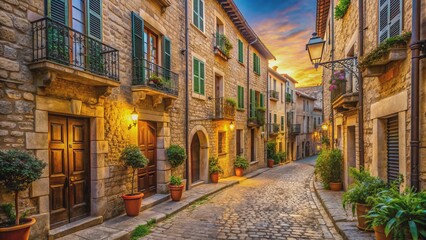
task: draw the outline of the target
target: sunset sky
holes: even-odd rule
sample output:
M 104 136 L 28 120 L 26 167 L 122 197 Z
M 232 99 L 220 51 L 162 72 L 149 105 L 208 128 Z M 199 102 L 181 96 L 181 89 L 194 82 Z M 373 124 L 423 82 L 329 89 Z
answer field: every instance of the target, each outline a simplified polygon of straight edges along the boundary
M 311 64 L 307 53 L 305 50 L 305 46 L 315 29 L 315 21 L 316 1 L 312 0 L 234 0 L 251 26 L 256 32 L 278 60 L 270 62 L 270 66 L 278 66 L 278 73 L 287 73 L 298 81 L 300 86 L 311 86 L 321 84 L 321 70 L 316 71 Z

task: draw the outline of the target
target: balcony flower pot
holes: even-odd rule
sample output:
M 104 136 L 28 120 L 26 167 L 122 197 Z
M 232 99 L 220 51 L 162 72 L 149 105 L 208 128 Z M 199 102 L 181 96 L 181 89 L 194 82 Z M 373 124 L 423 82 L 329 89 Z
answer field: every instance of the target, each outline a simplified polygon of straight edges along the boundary
M 125 162 L 125 165 L 132 168 L 131 190 L 130 194 L 121 195 L 124 201 L 127 216 L 135 216 L 139 215 L 140 207 L 141 209 L 142 199 L 144 195 L 143 193 L 135 193 L 134 190 L 135 174 L 138 168 L 145 168 L 148 164 L 148 159 L 143 155 L 138 146 L 134 145 L 129 145 L 123 150 L 121 154 L 120 159 Z
M 248 168 L 249 167 L 249 163 L 247 159 L 243 156 L 241 155 L 237 155 L 236 159 L 234 163 L 235 169 L 235 175 L 238 177 L 244 176 L 243 175 L 244 170 Z
M 366 220 L 365 215 L 371 210 L 371 206 L 364 204 L 357 203 L 356 206 L 356 210 L 358 223 L 357 228 L 364 231 L 370 231 L 372 230 L 368 230 L 368 225 L 366 222 Z
M 1 227 L 0 230 L 0 239 L 4 239 L 23 240 L 27 240 L 29 239 L 30 231 L 31 226 L 35 224 L 36 222 L 35 218 L 23 218 L 25 219 L 21 219 L 22 224 L 8 227 Z
M 139 214 L 142 203 L 142 199 L 144 195 L 143 193 L 133 193 L 135 194 L 130 194 L 122 195 L 122 199 L 124 200 L 125 208 L 127 216 L 132 216 L 130 217 L 138 216 Z
M 375 236 L 376 240 L 392 240 L 392 236 L 391 232 L 388 236 L 386 236 L 385 231 L 385 226 L 381 225 L 379 226 L 373 226 L 374 232 L 375 232 Z
M 28 240 L 31 226 L 35 224 L 36 220 L 33 218 L 25 218 L 25 213 L 21 215 L 19 209 L 19 192 L 27 190 L 30 184 L 40 178 L 46 165 L 43 161 L 38 159 L 25 151 L 17 150 L 10 150 L 6 151 L 0 151 L 0 184 L 9 192 L 14 192 L 14 205 L 10 203 L 2 204 L 2 208 L 8 219 L 7 223 L 6 223 L 0 227 L 0 239 Z
M 236 167 L 235 170 L 235 175 L 238 177 L 240 177 L 244 175 L 244 173 L 243 175 L 244 169 L 240 167 Z
M 268 162 L 268 166 L 269 168 L 273 168 L 274 164 L 274 160 L 273 159 L 269 159 Z
M 180 201 L 181 199 L 184 187 L 184 185 L 181 178 L 177 176 L 171 176 L 169 187 L 170 194 L 172 201 Z
M 342 189 L 342 183 L 340 182 L 330 182 L 329 185 L 330 186 L 330 190 L 335 191 L 341 191 Z
M 219 173 L 223 173 L 223 169 L 219 166 L 218 159 L 217 157 L 210 157 L 209 162 L 209 171 L 212 184 L 213 183 L 218 183 L 219 177 Z

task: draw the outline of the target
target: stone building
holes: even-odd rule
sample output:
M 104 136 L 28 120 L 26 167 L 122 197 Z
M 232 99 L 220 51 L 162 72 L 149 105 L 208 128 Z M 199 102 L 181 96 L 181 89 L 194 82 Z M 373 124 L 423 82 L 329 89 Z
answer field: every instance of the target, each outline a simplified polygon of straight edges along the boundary
M 286 80 L 286 91 L 285 89 L 286 95 L 285 97 L 286 101 L 286 123 L 285 130 L 287 142 L 286 152 L 288 161 L 295 161 L 297 156 L 296 155 L 297 146 L 296 141 L 296 137 L 300 132 L 300 125 L 296 121 L 296 98 L 295 94 L 297 81 L 290 76 L 286 74 L 281 74 Z
M 119 158 L 122 149 L 129 144 L 137 144 L 150 161 L 146 168 L 138 170 L 136 188 L 148 197 L 157 193 L 167 193 L 170 174 L 179 175 L 186 179 L 189 188 L 203 181 L 207 183 L 208 156 L 219 156 L 226 177 L 233 174 L 233 162 L 237 149 L 227 146 L 238 146 L 237 136 L 240 136 L 240 149 L 248 149 L 243 153 L 252 160 L 250 171 L 264 166 L 264 146 L 259 124 L 248 121 L 252 117 L 256 117 L 256 106 L 261 107 L 267 88 L 267 64 L 274 57 L 247 24 L 233 1 L 188 1 L 189 48 L 186 52 L 185 1 L 153 0 L 141 1 L 61 0 L 7 1 L 0 4 L 0 134 L 0 149 L 27 149 L 48 164 L 41 179 L 33 183 L 29 190 L 22 193 L 21 209 L 28 210 L 38 221 L 31 231 L 31 239 L 42 239 L 50 235 L 56 237 L 72 231 L 71 226 L 90 226 L 123 213 L 125 209 L 120 195 L 131 192 L 131 173 Z M 172 169 L 166 159 L 166 150 L 172 143 L 185 147 L 188 142 L 189 161 L 177 169 Z M 227 97 L 237 99 L 239 91 L 238 85 L 242 87 L 243 106 L 230 118 L 220 114 L 226 112 L 219 107 Z M 224 32 L 234 47 L 227 55 L 213 36 L 216 30 Z M 12 202 L 11 195 L 1 190 L 0 202 Z M 232 121 L 237 131 L 228 128 Z M 185 116 L 189 116 L 188 129 L 184 128 L 187 122 Z M 189 53 L 189 65 L 184 64 Z M 185 95 L 188 89 L 188 102 Z
M 282 75 L 277 72 L 277 68 L 276 66 L 272 68 L 268 68 L 269 81 L 268 82 L 269 86 L 268 91 L 268 121 L 267 128 L 268 140 L 276 142 L 276 147 L 277 151 L 281 152 L 285 152 L 287 144 L 286 137 L 286 110 L 286 89 L 287 81 Z
M 296 159 L 302 159 L 310 156 L 316 153 L 316 140 L 317 140 L 314 136 L 314 122 L 313 118 L 314 114 L 314 103 L 316 99 L 298 90 L 297 89 L 295 93 L 296 97 L 296 109 L 295 114 L 296 122 L 300 127 L 300 133 L 296 137 Z
M 371 0 L 364 0 L 363 16 L 359 10 L 359 1 L 352 1 L 343 17 L 334 21 L 334 52 L 331 24 L 332 9 L 330 0 L 318 0 L 316 28 L 320 37 L 326 41 L 325 45 L 322 62 L 330 61 L 332 51 L 336 60 L 357 57 L 354 69 L 343 69 L 336 65 L 335 70 L 336 79 L 339 79 L 338 75 L 343 74 L 345 81 L 337 81 L 336 88 L 329 92 L 332 73 L 328 68 L 323 70 L 325 120 L 330 123 L 330 114 L 333 110 L 334 145 L 343 150 L 344 160 L 344 182 L 346 187 L 351 181 L 347 173 L 350 167 L 360 167 L 360 147 L 364 148 L 363 158 L 365 168 L 375 175 L 389 181 L 396 179 L 399 173 L 405 177 L 404 185 L 409 186 L 411 181 L 411 126 L 412 91 L 411 52 L 408 42 L 390 50 L 390 53 L 377 60 L 370 62 L 359 70 L 357 64 L 361 63 L 387 39 L 393 37 L 401 36 L 412 31 L 412 1 L 406 0 L 391 1 L 387 0 L 379 2 Z M 426 189 L 426 153 L 424 149 L 425 140 L 424 127 L 426 123 L 424 101 L 425 85 L 421 84 L 419 89 L 413 91 L 420 91 L 420 148 L 419 179 L 421 188 Z M 426 15 L 426 0 L 421 0 L 421 26 L 420 39 L 426 39 L 425 23 Z M 420 82 L 425 79 L 426 73 L 424 59 L 420 66 Z M 361 16 L 363 39 L 359 35 L 359 20 Z M 360 85 L 355 73 L 363 77 L 363 86 Z M 360 107 L 360 90 L 363 89 L 363 105 Z M 362 122 L 364 127 L 360 129 L 360 108 L 363 115 Z M 364 144 L 360 146 L 360 138 L 364 138 Z M 364 49 L 360 49 L 360 38 Z

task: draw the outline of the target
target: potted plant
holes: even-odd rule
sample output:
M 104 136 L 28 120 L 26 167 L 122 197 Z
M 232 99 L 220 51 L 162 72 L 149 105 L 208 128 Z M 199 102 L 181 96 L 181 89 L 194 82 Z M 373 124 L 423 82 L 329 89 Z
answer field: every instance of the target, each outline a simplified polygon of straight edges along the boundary
M 342 170 L 342 160 L 343 160 L 341 151 L 338 149 L 330 150 L 332 149 L 323 149 L 320 153 L 317 160 L 315 167 L 315 172 L 326 189 L 330 189 L 334 191 L 340 191 L 342 188 L 341 178 Z
M 212 183 L 218 183 L 219 177 L 219 173 L 223 173 L 223 169 L 219 166 L 218 162 L 218 158 L 212 157 L 210 157 L 209 162 L 209 171 Z
M 279 161 L 280 163 L 284 163 L 286 159 L 286 153 L 284 152 L 278 152 L 276 155 L 276 157 Z
M 248 160 L 241 155 L 237 155 L 236 159 L 234 163 L 235 169 L 235 174 L 238 178 L 239 177 L 243 176 L 243 171 L 249 167 L 249 163 Z
M 167 158 L 172 168 L 176 168 L 183 164 L 183 163 L 187 158 L 187 156 L 184 148 L 178 145 L 170 145 L 170 147 L 166 150 L 167 156 Z M 176 176 L 172 176 L 171 179 L 169 186 L 171 197 L 173 201 L 180 201 L 184 187 L 182 183 L 182 179 L 180 177 Z
M 349 206 L 351 207 L 353 215 L 357 214 L 358 223 L 357 227 L 362 230 L 367 230 L 368 228 L 365 216 L 371 208 L 371 204 L 368 204 L 367 200 L 369 196 L 375 196 L 379 192 L 386 189 L 386 184 L 381 178 L 371 176 L 367 171 L 350 168 L 350 175 L 354 178 L 354 183 L 349 187 L 348 191 L 343 194 L 343 206 L 345 209 Z
M 276 156 L 276 143 L 274 142 L 267 142 L 267 151 L 268 167 L 272 169 L 275 162 Z
M 172 201 L 180 201 L 181 199 L 184 186 L 182 183 L 182 178 L 181 178 L 177 176 L 171 176 L 170 182 L 169 186 L 170 194 Z
M 162 87 L 163 86 L 163 82 L 164 82 L 162 78 L 155 74 L 153 74 L 149 77 L 148 81 L 149 79 L 149 83 L 154 85 L 158 87 Z
M 19 192 L 28 189 L 30 184 L 41 177 L 43 169 L 46 167 L 46 163 L 36 158 L 27 152 L 19 150 L 10 150 L 6 151 L 0 151 L 0 181 L 8 192 L 13 192 L 15 201 L 14 206 L 14 212 L 12 204 L 9 204 L 9 210 L 6 212 L 10 221 L 0 226 L 0 239 L 28 240 L 31 226 L 35 224 L 36 220 L 33 218 L 26 218 L 24 213 L 21 217 L 19 211 Z
M 123 150 L 121 154 L 120 159 L 124 161 L 127 166 L 132 168 L 131 194 L 122 195 L 125 205 L 126 212 L 128 216 L 135 216 L 139 215 L 140 208 L 142 203 L 142 199 L 144 194 L 139 192 L 135 193 L 134 190 L 134 184 L 135 174 L 138 168 L 142 168 L 146 167 L 149 161 L 143 154 L 140 150 L 138 146 L 133 145 L 129 145 Z

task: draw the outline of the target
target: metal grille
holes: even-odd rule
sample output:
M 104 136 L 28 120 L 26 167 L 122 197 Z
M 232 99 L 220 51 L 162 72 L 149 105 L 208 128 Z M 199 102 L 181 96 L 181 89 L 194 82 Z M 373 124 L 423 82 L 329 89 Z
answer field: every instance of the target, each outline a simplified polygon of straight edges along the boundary
M 387 119 L 387 176 L 388 182 L 390 182 L 398 179 L 399 171 L 399 144 L 398 121 L 398 117 L 396 116 Z

